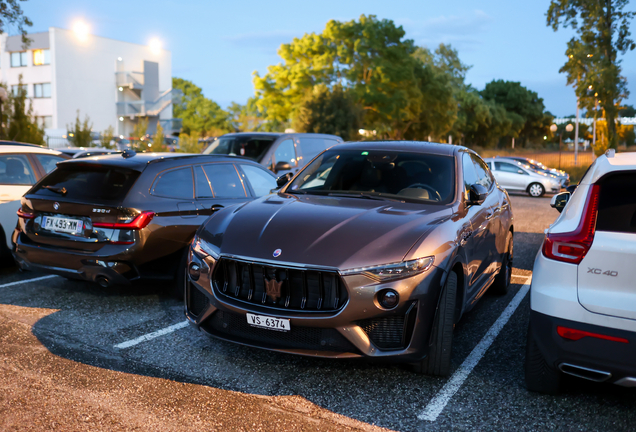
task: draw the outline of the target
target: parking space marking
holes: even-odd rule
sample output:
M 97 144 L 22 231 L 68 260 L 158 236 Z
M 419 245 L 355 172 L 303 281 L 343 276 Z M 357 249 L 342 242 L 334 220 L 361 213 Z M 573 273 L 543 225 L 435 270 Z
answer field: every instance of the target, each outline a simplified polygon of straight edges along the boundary
M 190 323 L 186 320 L 186 321 L 181 322 L 159 330 L 149 333 L 128 341 L 123 342 L 114 346 L 115 348 L 122 349 L 131 347 L 145 341 L 148 341 L 161 336 L 168 334 L 185 327 Z
M 528 292 L 530 287 L 531 280 L 531 276 L 527 276 L 524 284 L 510 302 L 506 308 L 473 350 L 442 388 L 428 404 L 422 412 L 418 415 L 418 419 L 434 422 L 457 391 L 458 391 L 474 368 L 479 362 L 496 338 L 499 333 L 508 321 Z M 522 276 L 513 276 L 521 278 Z
M 56 275 L 48 275 L 50 276 L 46 276 L 35 278 L 23 280 L 0 285 L 0 289 L 2 288 L 6 288 L 12 286 L 18 285 L 26 283 L 49 279 L 59 277 Z

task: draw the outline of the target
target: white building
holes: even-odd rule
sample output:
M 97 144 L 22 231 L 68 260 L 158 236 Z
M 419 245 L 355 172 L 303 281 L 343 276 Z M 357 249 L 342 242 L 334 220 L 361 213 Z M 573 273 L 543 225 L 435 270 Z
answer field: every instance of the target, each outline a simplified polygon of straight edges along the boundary
M 27 35 L 32 41 L 28 47 L 24 47 L 20 36 L 0 35 L 0 81 L 5 82 L 14 93 L 19 83 L 19 76 L 22 75 L 22 82 L 33 105 L 33 111 L 51 136 L 65 134 L 68 125 L 74 124 L 79 109 L 82 121 L 87 114 L 93 125 L 93 131 L 102 132 L 112 125 L 117 135 L 131 136 L 135 125 L 140 117 L 147 117 L 149 122 L 148 133 L 154 133 L 158 120 L 162 123 L 166 135 L 179 130 L 180 122 L 172 120 L 172 85 L 171 52 L 156 46 L 134 44 L 91 35 L 87 32 L 53 28 L 49 28 L 48 32 L 35 33 Z

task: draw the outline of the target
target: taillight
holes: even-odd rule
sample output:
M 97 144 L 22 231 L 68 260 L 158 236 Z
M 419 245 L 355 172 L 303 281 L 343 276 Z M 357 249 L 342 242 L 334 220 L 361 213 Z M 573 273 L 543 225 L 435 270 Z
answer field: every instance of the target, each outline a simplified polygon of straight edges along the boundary
M 36 216 L 34 215 L 36 214 L 25 212 L 21 209 L 18 209 L 17 214 L 17 215 L 19 218 L 28 219 L 32 219 Z
M 565 339 L 576 341 L 586 337 L 590 337 L 612 341 L 624 343 L 629 343 L 628 339 L 606 335 L 579 330 L 565 327 L 561 326 L 557 326 L 557 333 Z
M 125 223 L 107 223 L 97 222 L 93 223 L 93 227 L 100 228 L 111 228 L 129 230 L 140 230 L 146 227 L 154 217 L 155 213 L 153 212 L 144 211 L 135 217 L 132 221 Z
M 582 217 L 578 226 L 574 231 L 566 233 L 548 233 L 543 244 L 542 251 L 545 257 L 559 261 L 571 263 L 575 264 L 579 264 L 588 252 L 593 242 L 596 224 L 598 208 L 600 187 L 599 185 L 593 185 L 589 191 Z

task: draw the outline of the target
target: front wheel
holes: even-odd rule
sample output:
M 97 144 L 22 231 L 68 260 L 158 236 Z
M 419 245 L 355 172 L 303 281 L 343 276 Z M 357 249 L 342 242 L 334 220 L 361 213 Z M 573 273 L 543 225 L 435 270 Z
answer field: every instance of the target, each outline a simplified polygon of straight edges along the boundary
M 543 185 L 539 183 L 532 183 L 528 188 L 528 193 L 533 197 L 540 197 L 544 195 L 545 193 L 545 189 Z
M 451 271 L 444 287 L 437 316 L 432 331 L 432 344 L 429 349 L 429 354 L 425 359 L 415 365 L 416 372 L 424 374 L 439 376 L 446 376 L 450 374 L 452 344 L 455 314 L 455 306 L 457 291 L 457 286 L 458 278 L 455 272 Z

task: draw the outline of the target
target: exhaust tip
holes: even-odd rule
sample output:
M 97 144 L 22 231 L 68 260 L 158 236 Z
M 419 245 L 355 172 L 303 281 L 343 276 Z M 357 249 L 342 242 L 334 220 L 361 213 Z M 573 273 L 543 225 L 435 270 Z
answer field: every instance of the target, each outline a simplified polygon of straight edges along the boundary
M 612 376 L 610 372 L 602 371 L 571 364 L 565 363 L 561 363 L 558 368 L 564 373 L 581 378 L 589 380 L 596 382 L 602 382 L 608 380 Z
M 98 275 L 95 280 L 97 284 L 103 288 L 106 288 L 110 286 L 110 281 L 107 277 L 103 275 Z

